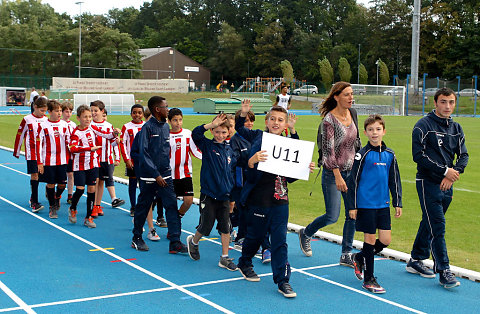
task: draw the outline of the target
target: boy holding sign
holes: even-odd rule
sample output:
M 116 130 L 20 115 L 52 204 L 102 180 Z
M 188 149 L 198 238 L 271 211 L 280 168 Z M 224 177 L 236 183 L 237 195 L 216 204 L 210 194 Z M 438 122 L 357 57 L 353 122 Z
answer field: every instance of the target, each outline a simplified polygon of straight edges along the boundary
M 271 239 L 271 248 L 272 258 L 271 262 L 274 282 L 278 285 L 278 291 L 288 298 L 297 296 L 289 284 L 290 272 L 286 239 L 289 211 L 287 182 L 293 182 L 297 179 L 290 178 L 258 170 L 258 163 L 266 161 L 269 157 L 266 150 L 261 150 L 263 130 L 250 130 L 244 127 L 245 119 L 251 108 L 250 100 L 243 100 L 241 113 L 236 125 L 237 132 L 248 141 L 252 143 L 246 176 L 246 182 L 241 194 L 241 202 L 249 207 L 247 230 L 247 234 L 243 243 L 242 254 L 238 266 L 245 279 L 249 281 L 261 281 L 253 269 L 252 259 L 260 246 L 266 233 L 270 231 Z M 267 115 L 266 124 L 266 132 L 279 136 L 288 126 L 292 139 L 300 139 L 295 129 L 296 117 L 292 114 L 288 115 L 285 109 L 280 107 L 273 107 Z M 313 171 L 314 163 L 310 163 L 309 168 Z

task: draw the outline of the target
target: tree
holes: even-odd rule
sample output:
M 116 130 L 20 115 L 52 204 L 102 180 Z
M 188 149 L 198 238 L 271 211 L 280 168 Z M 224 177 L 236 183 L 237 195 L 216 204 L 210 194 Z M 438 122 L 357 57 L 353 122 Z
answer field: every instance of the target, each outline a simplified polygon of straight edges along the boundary
M 389 81 L 389 71 L 387 66 L 383 61 L 379 59 L 379 65 L 378 63 L 379 69 L 379 84 L 382 85 L 388 85 Z
M 262 32 L 258 34 L 254 48 L 256 53 L 255 58 L 255 64 L 258 70 L 258 74 L 261 76 L 270 77 L 277 77 L 281 75 L 280 63 L 281 59 L 281 52 L 285 49 L 283 43 L 282 44 L 284 30 L 278 22 L 274 22 L 263 28 Z
M 342 57 L 342 58 L 339 59 L 339 63 L 338 68 L 339 76 L 341 81 L 350 82 L 352 76 L 352 72 L 350 68 L 350 65 L 346 59 Z
M 334 76 L 333 69 L 329 61 L 325 56 L 323 60 L 319 60 L 318 63 L 320 70 L 321 79 L 322 83 L 327 91 L 329 91 L 333 82 Z
M 368 73 L 364 65 L 362 64 L 360 64 L 359 71 L 359 84 L 367 84 L 368 82 Z
M 283 77 L 285 82 L 290 85 L 293 82 L 294 78 L 294 72 L 291 64 L 288 60 L 284 60 L 280 62 L 280 67 L 282 71 L 282 77 Z

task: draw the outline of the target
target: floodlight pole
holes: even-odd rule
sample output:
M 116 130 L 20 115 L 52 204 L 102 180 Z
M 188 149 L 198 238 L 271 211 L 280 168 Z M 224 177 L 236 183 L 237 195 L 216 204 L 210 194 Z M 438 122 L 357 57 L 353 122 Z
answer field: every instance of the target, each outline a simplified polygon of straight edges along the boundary
M 377 67 L 377 73 L 376 82 L 377 88 L 376 86 L 377 92 L 378 95 L 379 76 L 379 64 L 380 60 L 378 58 L 377 61 L 375 63 Z
M 361 84 L 359 83 L 360 71 L 360 52 L 361 44 L 358 44 L 358 61 L 357 76 L 357 84 Z
M 411 62 L 411 79 L 415 95 L 418 91 L 418 74 L 419 52 L 420 26 L 420 20 L 421 0 L 414 0 L 414 9 L 412 27 L 412 39 Z
M 79 18 L 79 52 L 78 71 L 78 78 L 81 78 L 81 61 L 82 43 L 82 39 L 81 24 L 82 14 L 81 5 L 85 2 L 79 1 L 74 4 L 80 5 L 79 6 L 80 13 Z

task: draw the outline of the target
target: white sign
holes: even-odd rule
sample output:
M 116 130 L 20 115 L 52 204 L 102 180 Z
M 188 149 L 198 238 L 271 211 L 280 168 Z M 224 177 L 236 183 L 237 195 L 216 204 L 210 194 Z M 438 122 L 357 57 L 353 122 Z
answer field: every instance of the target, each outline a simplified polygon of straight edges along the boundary
M 185 66 L 184 69 L 185 72 L 199 72 L 199 67 Z
M 258 164 L 258 170 L 296 179 L 308 180 L 310 171 L 309 166 L 312 161 L 313 154 L 315 143 L 313 142 L 299 140 L 285 137 L 264 132 L 262 139 L 262 145 L 261 150 L 265 150 L 267 155 L 267 160 Z
M 56 89 L 61 88 L 74 89 L 78 92 L 101 93 L 131 93 L 138 92 L 161 93 L 188 93 L 188 79 L 167 79 L 155 80 L 133 79 L 114 79 L 92 78 L 75 78 L 53 77 L 52 82 L 52 88 Z

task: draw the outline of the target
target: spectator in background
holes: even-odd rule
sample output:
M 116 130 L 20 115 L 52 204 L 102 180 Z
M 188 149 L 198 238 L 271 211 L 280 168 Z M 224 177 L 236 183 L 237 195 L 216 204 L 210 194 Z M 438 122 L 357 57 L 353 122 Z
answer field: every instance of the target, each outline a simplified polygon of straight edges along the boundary
M 35 100 L 34 97 L 36 96 L 38 97 L 39 95 L 35 88 L 36 87 L 32 87 L 30 95 L 29 103 L 31 107 L 31 113 L 33 113 L 34 109 L 34 104 Z

